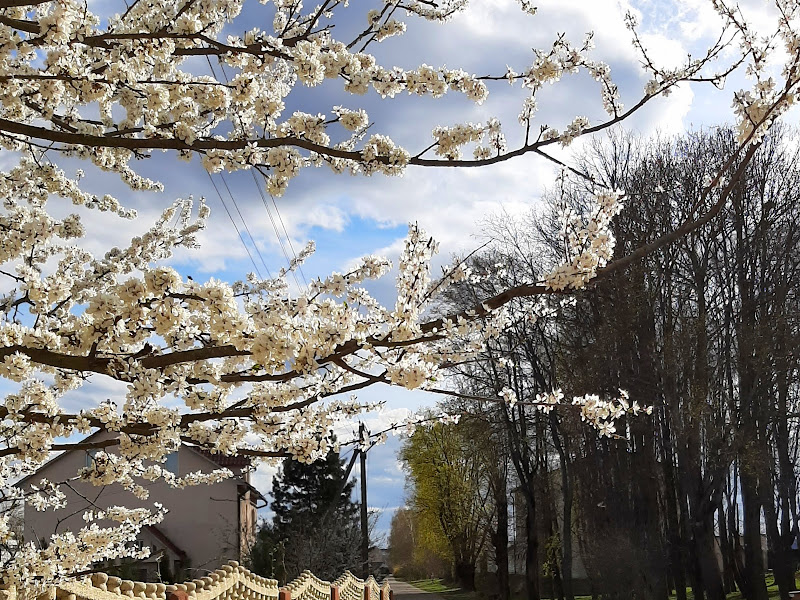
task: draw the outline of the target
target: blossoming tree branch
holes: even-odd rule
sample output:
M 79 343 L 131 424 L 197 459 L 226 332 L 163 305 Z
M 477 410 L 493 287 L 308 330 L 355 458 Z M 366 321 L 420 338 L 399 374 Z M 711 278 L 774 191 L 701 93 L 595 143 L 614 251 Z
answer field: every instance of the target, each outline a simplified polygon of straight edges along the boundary
M 505 309 L 514 298 L 570 293 L 708 222 L 720 211 L 756 145 L 796 94 L 800 48 L 797 1 L 779 0 L 775 35 L 765 40 L 753 33 L 736 8 L 712 0 L 724 24 L 718 39 L 700 59 L 689 58 L 682 69 L 661 69 L 648 55 L 631 18 L 628 26 L 651 80 L 626 109 L 607 65 L 590 58 L 591 38 L 577 45 L 558 35 L 550 47 L 534 51 L 531 62 L 486 75 L 424 65 L 410 71 L 379 64 L 369 48 L 406 31 L 401 18 L 443 21 L 466 6 L 466 0 L 385 0 L 363 13 L 363 3 L 329 0 L 307 7 L 298 0 L 262 1 L 265 26 L 231 36 L 222 32 L 242 29 L 243 0 L 132 1 L 121 15 L 94 15 L 78 0 L 0 0 L 0 145 L 18 164 L 0 175 L 0 278 L 0 375 L 12 382 L 1 406 L 0 489 L 5 500 L 23 500 L 35 511 L 61 507 L 65 482 L 41 482 L 20 491 L 13 482 L 37 470 L 55 450 L 96 449 L 94 462 L 74 476 L 98 485 L 117 483 L 144 499 L 146 482 L 161 479 L 178 488 L 230 477 L 226 469 L 177 477 L 161 465 L 182 442 L 220 453 L 266 460 L 289 456 L 308 462 L 329 452 L 331 425 L 366 408 L 348 395 L 376 383 L 433 389 L 438 372 L 472 355 L 515 316 Z M 628 256 L 611 262 L 615 242 L 609 224 L 622 207 L 623 191 L 599 189 L 591 212 L 564 219 L 565 262 L 541 281 L 507 290 L 463 313 L 432 319 L 424 311 L 446 285 L 472 275 L 460 264 L 433 281 L 429 263 L 437 244 L 413 225 L 400 260 L 395 307 L 382 307 L 360 285 L 384 274 L 391 267 L 386 260 L 368 256 L 351 271 L 315 281 L 307 291 L 290 295 L 284 272 L 275 279 L 197 283 L 163 264 L 177 247 L 193 247 L 210 211 L 186 198 L 172 203 L 147 233 L 98 257 L 79 246 L 86 233 L 80 214 L 55 218 L 47 205 L 68 203 L 128 219 L 136 217 L 117 197 L 93 195 L 58 165 L 62 157 L 80 158 L 117 175 L 133 190 L 161 190 L 161 185 L 137 174 L 130 162 L 166 149 L 189 161 L 197 154 L 208 172 L 254 169 L 266 179 L 269 193 L 280 196 L 302 168 L 327 167 L 338 173 L 400 175 L 409 167 L 479 167 L 532 152 L 555 161 L 547 149 L 611 127 L 678 84 L 692 81 L 718 84 L 736 68 L 747 68 L 755 81 L 752 89 L 735 94 L 740 147 L 702 192 L 716 200 L 712 209 Z M 431 142 L 406 150 L 379 132 L 364 109 L 332 106 L 328 115 L 285 110 L 297 88 L 318 86 L 326 79 L 336 80 L 355 97 L 373 90 L 385 98 L 404 93 L 437 98 L 454 92 L 481 104 L 493 85 L 518 85 L 524 92 L 519 118 L 521 144 L 509 149 L 500 121 L 437 127 Z M 6 582 L 39 586 L 82 571 L 98 560 L 138 554 L 125 543 L 164 512 L 121 508 L 87 513 L 85 529 L 53 535 L 47 548 L 14 544 L 8 516 L 0 516 L 0 539 L 16 551 L 0 555 Z M 536 121 L 537 93 L 546 85 L 581 70 L 595 78 L 607 118 L 594 123 L 578 116 L 562 131 Z M 70 413 L 61 404 L 64 394 L 100 377 L 126 383 L 127 395 Z M 604 402 L 576 399 L 584 418 L 608 433 L 610 420 L 638 407 L 622 395 Z M 351 39 L 334 39 L 336 18 L 362 23 Z M 546 411 L 560 405 L 563 397 L 557 392 L 536 400 Z M 98 430 L 114 434 L 98 441 L 75 442 L 76 436 Z M 770 60 L 779 45 L 786 64 L 778 74 Z M 497 401 L 522 402 L 504 389 Z M 520 1 L 522 11 L 535 12 L 527 1 Z M 197 68 L 204 59 L 214 75 Z

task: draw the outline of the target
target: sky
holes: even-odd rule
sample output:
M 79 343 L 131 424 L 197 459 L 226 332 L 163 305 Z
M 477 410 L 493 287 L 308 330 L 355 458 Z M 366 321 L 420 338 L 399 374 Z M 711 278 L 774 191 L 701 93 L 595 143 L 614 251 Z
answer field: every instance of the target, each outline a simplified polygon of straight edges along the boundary
M 402 177 L 334 175 L 326 169 L 308 169 L 291 182 L 285 196 L 264 203 L 249 171 L 213 176 L 259 270 L 274 273 L 287 264 L 285 255 L 299 250 L 312 238 L 318 249 L 302 268 L 305 280 L 343 270 L 362 254 L 380 254 L 396 260 L 409 222 L 416 222 L 440 242 L 441 253 L 435 264 L 444 265 L 454 253 L 465 253 L 481 244 L 482 222 L 495 214 L 521 215 L 535 207 L 558 173 L 555 165 L 535 156 L 525 156 L 490 167 L 467 169 L 411 167 Z M 643 41 L 661 66 L 677 66 L 689 52 L 700 53 L 720 25 L 707 0 L 541 0 L 535 17 L 523 14 L 514 0 L 474 0 L 468 9 L 443 25 L 408 19 L 408 33 L 371 48 L 381 64 L 415 67 L 423 63 L 462 69 L 475 74 L 503 74 L 508 66 L 520 72 L 534 60 L 531 48 L 547 48 L 560 31 L 577 46 L 587 31 L 595 31 L 593 58 L 609 63 L 625 104 L 634 104 L 648 80 L 622 19 L 628 9 L 639 15 Z M 169 263 L 200 282 L 211 277 L 233 282 L 255 268 L 200 161 L 180 162 L 173 154 L 154 153 L 153 158 L 133 164 L 138 172 L 164 183 L 164 194 L 129 192 L 114 175 L 96 171 L 79 162 L 59 162 L 65 170 L 86 168 L 85 187 L 91 191 L 115 194 L 125 205 L 139 210 L 140 218 L 132 224 L 107 215 L 87 215 L 88 249 L 99 253 L 144 230 L 175 197 L 206 197 L 213 211 L 208 229 L 199 236 L 200 250 L 180 250 Z M 413 153 L 430 144 L 432 127 L 499 117 L 512 147 L 521 140 L 517 117 L 525 92 L 502 81 L 490 85 L 490 98 L 480 107 L 453 92 L 438 100 L 405 96 L 382 100 L 374 91 L 362 97 L 344 94 L 340 82 L 328 81 L 315 89 L 294 89 L 287 108 L 330 113 L 332 105 L 367 109 L 377 133 L 387 134 Z M 703 84 L 679 86 L 669 97 L 656 99 L 624 123 L 624 128 L 641 135 L 669 134 L 732 122 L 731 94 L 748 83 L 737 72 L 722 91 Z M 583 74 L 570 76 L 540 93 L 537 124 L 546 123 L 561 130 L 577 116 L 585 115 L 594 123 L 603 116 L 598 83 Z M 390 438 L 386 445 L 375 447 L 368 454 L 369 507 L 382 511 L 376 531 L 385 539 L 393 511 L 405 502 L 405 478 L 397 456 L 400 438 Z M 397 416 L 436 403 L 433 394 L 377 386 L 358 393 L 364 402 L 386 401 L 384 412 L 365 416 L 367 426 L 374 430 Z M 334 32 L 350 31 L 364 24 L 367 10 L 380 1 L 353 0 Z M 268 9 L 248 3 L 247 13 L 229 28 L 232 33 L 257 24 L 269 31 Z M 70 400 L 76 406 L 118 393 L 111 385 L 99 382 L 86 386 Z M 393 275 L 368 287 L 385 304 L 393 305 Z M 742 8 L 759 24 L 766 21 L 769 13 L 759 0 L 745 0 Z M 261 468 L 253 483 L 267 493 L 274 470 Z M 99 14 L 119 11 L 118 1 L 96 0 L 91 7 Z M 566 160 L 581 147 L 580 142 L 557 154 Z M 237 210 L 229 200 L 228 189 L 236 201 Z M 795 113 L 786 118 L 796 123 Z

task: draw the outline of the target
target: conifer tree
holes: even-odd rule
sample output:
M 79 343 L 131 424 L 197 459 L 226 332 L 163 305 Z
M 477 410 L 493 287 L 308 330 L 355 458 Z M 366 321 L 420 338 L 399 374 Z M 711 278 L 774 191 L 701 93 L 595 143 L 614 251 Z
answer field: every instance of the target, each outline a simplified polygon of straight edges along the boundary
M 351 498 L 354 481 L 346 481 L 348 475 L 346 467 L 338 452 L 332 451 L 323 459 L 312 463 L 304 463 L 288 458 L 284 461 L 280 471 L 273 481 L 271 508 L 274 514 L 271 522 L 264 524 L 259 532 L 256 544 L 251 552 L 251 564 L 255 571 L 267 576 L 276 577 L 282 582 L 289 581 L 306 569 L 323 579 L 333 580 L 346 569 L 354 570 L 358 567 L 360 530 L 357 504 Z

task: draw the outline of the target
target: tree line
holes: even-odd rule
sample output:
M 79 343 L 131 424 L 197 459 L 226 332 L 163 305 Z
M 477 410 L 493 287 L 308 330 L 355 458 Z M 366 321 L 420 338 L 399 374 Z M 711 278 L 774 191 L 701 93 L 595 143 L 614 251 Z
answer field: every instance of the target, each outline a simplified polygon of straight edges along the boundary
M 534 600 L 546 595 L 573 600 L 579 583 L 598 599 L 721 599 L 736 589 L 749 600 L 766 600 L 765 571 L 771 570 L 783 600 L 795 589 L 798 554 L 797 462 L 798 444 L 798 301 L 800 258 L 800 162 L 797 132 L 777 128 L 759 147 L 731 193 L 731 201 L 714 220 L 566 300 L 515 300 L 512 323 L 476 358 L 459 366 L 446 408 L 463 416 L 458 424 L 436 424 L 406 439 L 402 454 L 409 478 L 409 508 L 396 516 L 391 538 L 396 560 L 430 569 L 432 555 L 445 563 L 462 586 L 475 589 L 475 566 L 486 555 L 496 565 L 495 584 L 502 599 L 510 598 L 509 531 L 523 549 L 525 597 Z M 598 187 L 626 190 L 626 207 L 613 224 L 616 260 L 711 210 L 716 198 L 700 195 L 709 178 L 734 154 L 735 132 L 721 127 L 670 138 L 643 139 L 617 133 L 590 144 L 567 177 L 547 193 L 541 206 L 523 218 L 494 217 L 485 223 L 490 246 L 467 259 L 474 273 L 494 272 L 493 278 L 479 277 L 450 288 L 441 310 L 466 307 L 497 290 L 535 279 L 564 258 L 564 246 L 552 241 L 575 235 L 576 219 Z M 611 438 L 582 423 L 581 410 L 551 410 L 554 389 L 568 398 L 596 394 L 641 406 L 619 419 Z M 515 394 L 512 402 L 486 402 L 509 387 Z M 584 566 L 585 582 L 573 580 L 576 560 Z M 409 530 L 430 531 L 408 543 Z

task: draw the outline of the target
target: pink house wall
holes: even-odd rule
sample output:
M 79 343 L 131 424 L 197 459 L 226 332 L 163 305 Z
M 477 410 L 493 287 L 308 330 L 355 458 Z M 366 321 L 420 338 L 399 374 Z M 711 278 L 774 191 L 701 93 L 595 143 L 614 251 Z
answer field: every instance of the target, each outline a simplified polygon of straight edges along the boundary
M 151 492 L 147 500 L 140 500 L 117 484 L 98 488 L 86 482 L 72 482 L 74 489 L 102 509 L 119 504 L 130 508 L 152 508 L 154 502 L 162 503 L 169 511 L 158 527 L 171 541 L 188 555 L 192 576 L 201 576 L 229 560 L 243 559 L 240 543 L 250 537 L 249 533 L 240 530 L 240 524 L 255 527 L 255 509 L 247 503 L 246 508 L 240 506 L 237 487 L 242 484 L 244 477 L 234 477 L 213 485 L 202 485 L 179 489 L 171 488 L 163 482 L 140 482 Z M 64 509 L 39 512 L 29 506 L 25 506 L 25 541 L 48 539 L 50 535 L 70 530 L 76 531 L 86 525 L 82 517 L 85 510 L 91 507 L 88 501 L 65 486 L 61 486 L 67 497 L 67 505 Z M 56 483 L 74 477 L 78 470 L 86 465 L 86 452 L 72 451 L 47 464 L 25 483 L 35 485 L 42 477 Z M 179 477 L 195 471 L 208 472 L 220 467 L 210 460 L 184 445 L 179 451 L 178 460 Z M 111 524 L 100 522 L 101 526 Z M 142 536 L 143 540 L 152 538 Z

